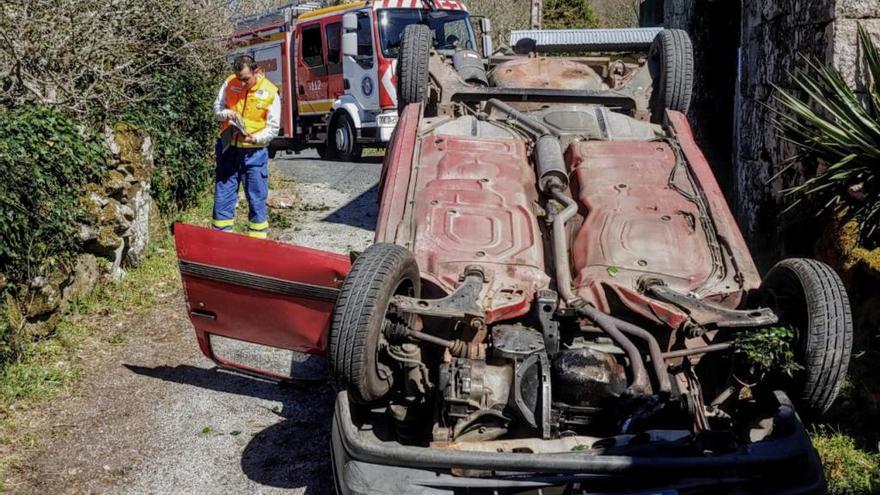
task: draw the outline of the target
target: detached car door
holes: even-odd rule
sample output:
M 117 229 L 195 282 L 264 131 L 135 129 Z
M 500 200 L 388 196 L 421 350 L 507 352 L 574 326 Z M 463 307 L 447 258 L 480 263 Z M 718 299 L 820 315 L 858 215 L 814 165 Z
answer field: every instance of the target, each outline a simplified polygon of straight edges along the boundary
M 188 311 L 202 352 L 220 365 L 275 378 L 286 378 L 290 376 L 247 362 L 239 362 L 216 352 L 214 341 L 227 339 L 301 353 L 323 355 L 327 348 L 329 324 L 340 286 L 350 268 L 349 257 L 288 244 L 252 238 L 179 223 L 175 225 L 174 234 Z

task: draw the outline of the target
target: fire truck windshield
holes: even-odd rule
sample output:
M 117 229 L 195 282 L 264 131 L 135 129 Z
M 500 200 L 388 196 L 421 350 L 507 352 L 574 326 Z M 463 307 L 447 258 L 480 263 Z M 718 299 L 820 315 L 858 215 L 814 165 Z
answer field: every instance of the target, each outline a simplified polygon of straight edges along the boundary
M 428 25 L 433 33 L 433 44 L 435 49 L 453 51 L 459 47 L 472 50 L 476 48 L 475 38 L 468 13 L 464 11 L 452 10 L 445 10 L 431 11 L 415 9 L 381 9 L 378 14 L 380 45 L 384 56 L 388 58 L 397 58 L 404 29 L 409 25 L 418 23 Z

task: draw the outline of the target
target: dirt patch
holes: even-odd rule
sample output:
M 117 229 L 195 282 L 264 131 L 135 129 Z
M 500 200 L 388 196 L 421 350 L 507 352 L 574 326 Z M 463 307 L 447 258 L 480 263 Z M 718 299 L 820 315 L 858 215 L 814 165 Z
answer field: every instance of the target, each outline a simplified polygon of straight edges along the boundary
M 295 493 L 325 493 L 331 490 L 328 444 L 332 393 L 326 384 L 306 384 L 284 387 L 271 382 L 244 377 L 217 370 L 199 353 L 179 291 L 143 316 L 106 318 L 98 324 L 103 328 L 127 328 L 125 346 L 94 346 L 81 352 L 90 360 L 81 384 L 72 392 L 49 403 L 43 410 L 34 413 L 28 427 L 39 431 L 46 439 L 38 449 L 22 453 L 25 459 L 7 481 L 6 488 L 13 493 L 271 493 L 291 490 Z

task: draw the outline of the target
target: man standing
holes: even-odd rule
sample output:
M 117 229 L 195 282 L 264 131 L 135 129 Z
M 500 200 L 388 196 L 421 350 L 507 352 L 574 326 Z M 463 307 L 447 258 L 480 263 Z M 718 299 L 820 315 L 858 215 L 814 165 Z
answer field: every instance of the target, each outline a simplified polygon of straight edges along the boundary
M 239 187 L 242 182 L 249 206 L 248 231 L 251 237 L 266 238 L 268 231 L 268 215 L 266 203 L 268 192 L 268 145 L 279 133 L 281 105 L 278 89 L 260 70 L 252 57 L 244 55 L 234 61 L 234 74 L 228 77 L 221 87 L 214 105 L 215 118 L 221 122 L 221 134 L 226 133 L 227 139 L 218 139 L 216 146 L 217 161 L 213 218 L 213 229 L 232 232 Z

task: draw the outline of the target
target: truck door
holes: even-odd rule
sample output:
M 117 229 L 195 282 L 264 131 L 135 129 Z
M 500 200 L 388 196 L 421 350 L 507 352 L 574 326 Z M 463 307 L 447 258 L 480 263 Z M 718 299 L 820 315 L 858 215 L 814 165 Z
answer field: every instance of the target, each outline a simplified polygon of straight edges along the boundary
M 298 26 L 299 44 L 299 54 L 297 66 L 297 78 L 298 110 L 300 115 L 312 115 L 330 112 L 332 105 L 332 99 L 329 99 L 328 76 L 328 67 L 326 61 L 324 36 L 321 22 L 315 22 Z
M 334 100 L 343 95 L 344 91 L 342 54 L 341 40 L 342 38 L 342 21 L 335 21 L 325 24 L 325 37 L 327 45 L 327 61 L 328 83 L 328 98 Z
M 374 12 L 370 10 L 357 12 L 357 27 L 358 53 L 357 57 L 343 56 L 343 67 L 344 75 L 348 87 L 347 92 L 358 101 L 359 108 L 376 111 L 380 110 L 377 73 L 378 66 L 374 39 L 373 18 Z
M 228 349 L 228 340 L 301 353 L 322 355 L 326 352 L 330 320 L 340 286 L 350 268 L 349 257 L 298 246 L 242 236 L 184 224 L 175 224 L 174 235 L 187 306 L 202 353 L 220 365 L 275 378 L 288 378 L 290 371 L 267 366 L 265 356 L 272 353 L 262 348 L 257 352 L 222 354 L 217 348 Z M 256 360 L 247 359 L 247 355 L 256 356 Z

